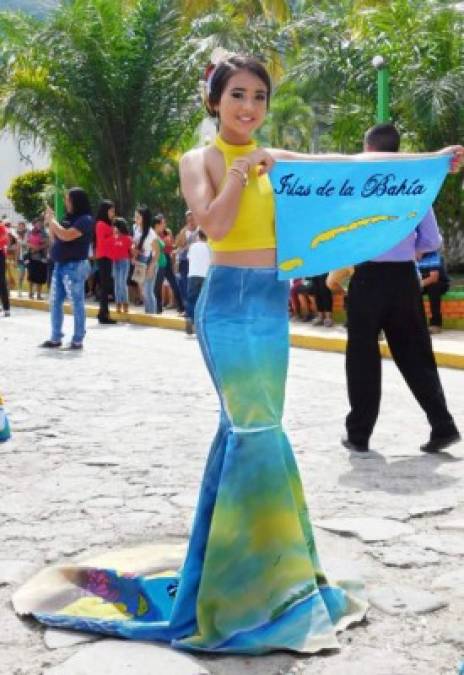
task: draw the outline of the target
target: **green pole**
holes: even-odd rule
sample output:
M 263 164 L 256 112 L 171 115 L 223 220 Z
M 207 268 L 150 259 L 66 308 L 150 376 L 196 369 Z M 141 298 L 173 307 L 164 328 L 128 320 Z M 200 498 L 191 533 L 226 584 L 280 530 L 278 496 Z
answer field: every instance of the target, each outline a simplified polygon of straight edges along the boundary
M 54 209 L 56 217 L 59 223 L 63 219 L 65 211 L 64 200 L 63 191 L 64 193 L 64 185 L 62 177 L 59 169 L 55 163 L 54 165 L 55 183 Z
M 389 70 L 387 66 L 379 67 L 377 74 L 377 123 L 385 123 L 390 120 L 389 101 Z

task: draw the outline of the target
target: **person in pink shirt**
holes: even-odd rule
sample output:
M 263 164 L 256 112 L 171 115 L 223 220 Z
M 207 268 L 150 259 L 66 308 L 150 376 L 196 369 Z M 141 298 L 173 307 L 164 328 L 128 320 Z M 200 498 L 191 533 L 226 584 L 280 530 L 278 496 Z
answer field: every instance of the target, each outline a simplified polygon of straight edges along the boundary
M 6 278 L 6 253 L 8 245 L 8 231 L 4 223 L 0 220 L 0 298 L 3 306 L 4 316 L 10 316 L 10 310 L 9 293 Z
M 126 313 L 129 311 L 128 280 L 132 247 L 133 243 L 132 238 L 129 234 L 129 229 L 126 220 L 122 218 L 115 218 L 114 223 L 114 232 L 112 256 L 113 262 L 112 272 L 114 281 L 115 298 L 117 311 Z
M 98 315 L 98 320 L 100 324 L 113 324 L 117 322 L 110 318 L 109 309 L 109 296 L 112 290 L 112 259 L 114 235 L 113 226 L 113 222 L 115 215 L 115 204 L 109 200 L 104 200 L 100 205 L 97 213 L 95 234 L 96 238 L 96 256 L 100 285 L 100 303 Z

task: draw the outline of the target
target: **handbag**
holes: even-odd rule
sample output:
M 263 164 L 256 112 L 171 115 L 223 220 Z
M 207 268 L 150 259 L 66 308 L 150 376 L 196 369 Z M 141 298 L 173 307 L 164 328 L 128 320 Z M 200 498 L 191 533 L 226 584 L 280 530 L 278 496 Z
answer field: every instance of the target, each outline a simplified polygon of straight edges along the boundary
M 138 284 L 143 284 L 145 280 L 146 276 L 147 268 L 147 263 L 145 262 L 135 261 L 131 279 Z

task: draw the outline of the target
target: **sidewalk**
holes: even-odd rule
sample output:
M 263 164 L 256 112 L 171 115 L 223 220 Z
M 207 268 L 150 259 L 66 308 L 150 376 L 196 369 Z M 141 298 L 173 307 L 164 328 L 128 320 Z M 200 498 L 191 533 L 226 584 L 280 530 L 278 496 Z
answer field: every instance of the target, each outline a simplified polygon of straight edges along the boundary
M 315 327 L 301 322 L 290 321 L 290 341 L 292 346 L 320 351 L 337 352 L 344 352 L 346 347 L 346 330 L 340 325 L 336 325 L 332 328 Z M 433 346 L 437 364 L 441 367 L 464 369 L 464 331 L 454 330 L 448 330 L 432 337 Z M 113 318 L 133 324 L 176 330 L 185 330 L 185 319 L 181 317 L 173 310 L 165 310 L 162 315 L 147 315 L 138 308 L 131 308 L 129 314 L 119 315 L 115 312 L 110 312 Z M 19 298 L 12 292 L 11 299 L 11 306 L 48 311 L 48 300 L 32 300 L 28 298 Z M 96 318 L 99 306 L 94 302 L 87 302 L 86 316 Z M 380 342 L 381 355 L 385 358 L 392 358 L 385 340 Z M 70 305 L 65 303 L 65 313 L 71 314 Z

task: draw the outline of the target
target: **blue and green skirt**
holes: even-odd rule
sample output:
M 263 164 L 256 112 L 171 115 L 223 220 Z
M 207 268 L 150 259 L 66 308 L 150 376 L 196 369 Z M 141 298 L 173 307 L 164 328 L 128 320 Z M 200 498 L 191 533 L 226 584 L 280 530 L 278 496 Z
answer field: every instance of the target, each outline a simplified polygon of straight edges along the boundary
M 155 565 L 143 575 L 131 575 L 129 571 L 83 566 L 61 568 L 66 583 L 54 592 L 40 593 L 31 611 L 39 621 L 52 626 L 84 630 L 135 639 L 169 642 L 178 649 L 223 653 L 262 654 L 277 650 L 312 652 L 339 646 L 335 633 L 365 617 L 366 604 L 357 591 L 329 583 L 320 564 L 297 465 L 289 442 L 281 426 L 289 352 L 288 321 L 288 284 L 277 279 L 276 269 L 212 266 L 196 307 L 195 325 L 203 355 L 221 403 L 219 427 L 208 456 L 185 561 L 179 573 L 161 572 Z M 54 579 L 61 571 L 53 569 Z

